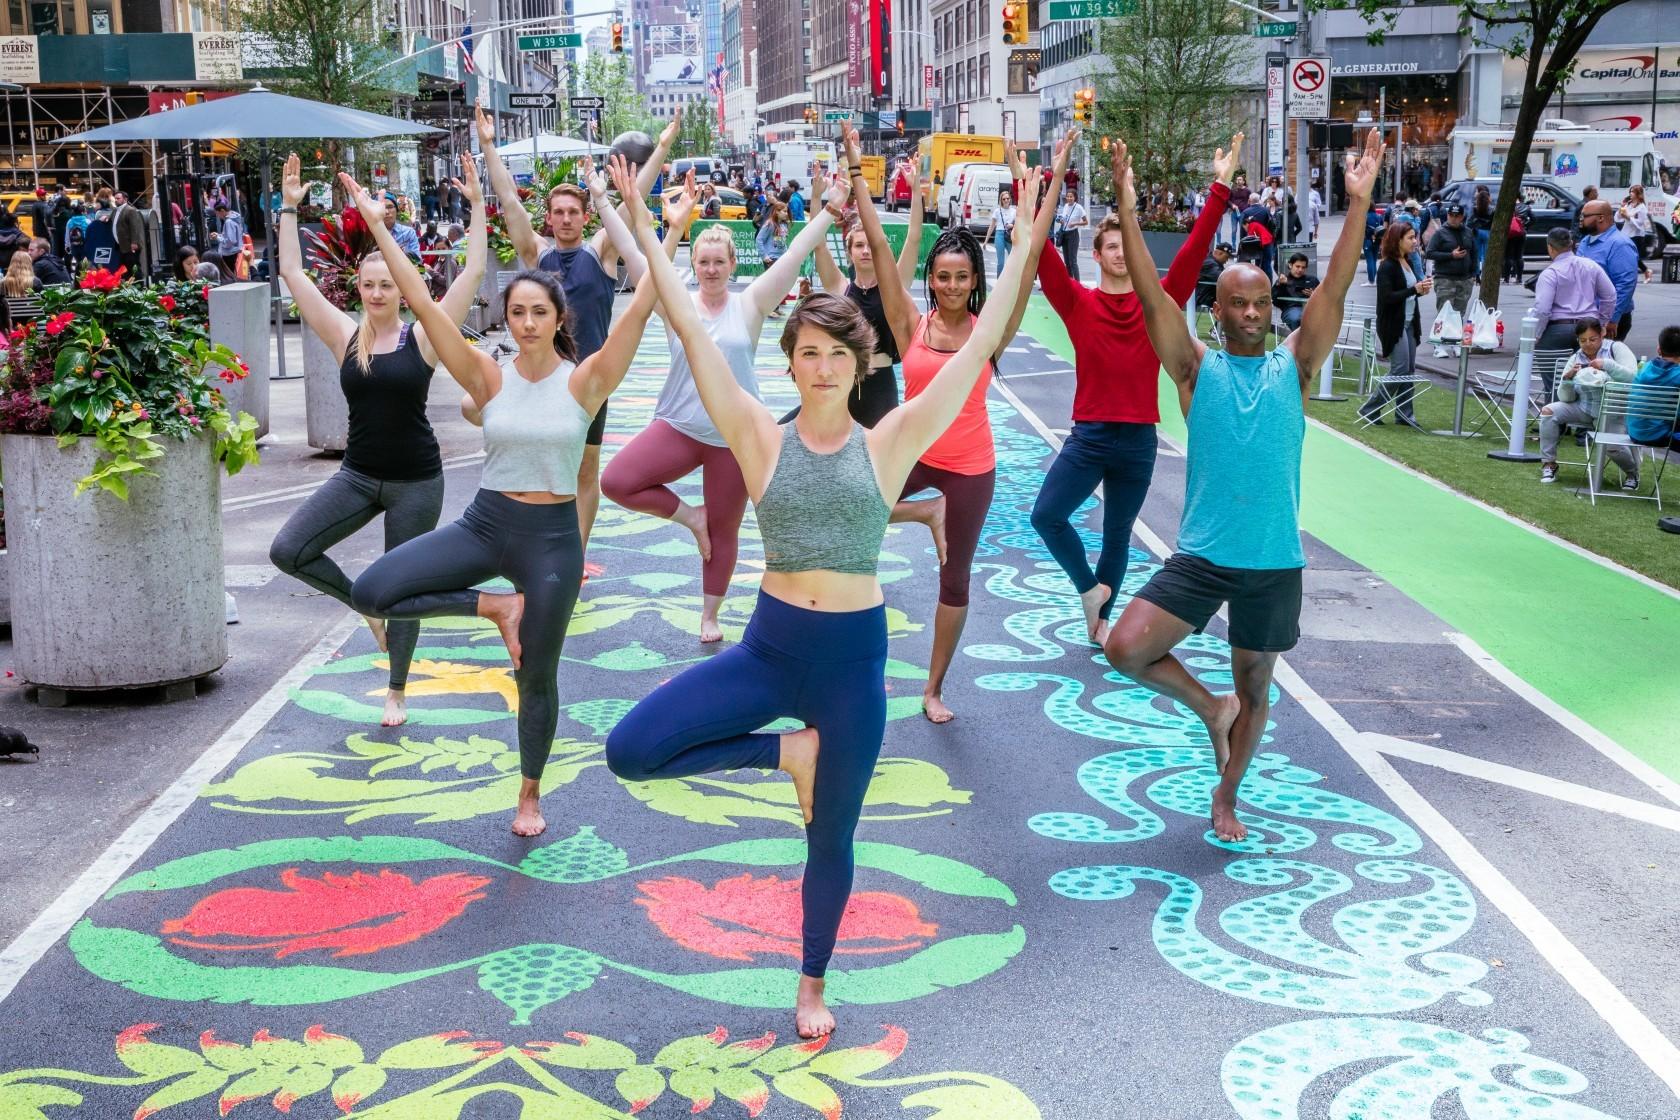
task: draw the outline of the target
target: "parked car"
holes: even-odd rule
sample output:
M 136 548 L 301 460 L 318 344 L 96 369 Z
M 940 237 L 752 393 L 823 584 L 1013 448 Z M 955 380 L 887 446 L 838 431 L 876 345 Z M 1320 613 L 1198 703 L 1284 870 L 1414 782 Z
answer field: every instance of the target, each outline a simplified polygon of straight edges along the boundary
M 1524 176 L 1521 189 L 1533 212 L 1524 246 L 1525 267 L 1532 261 L 1536 267 L 1543 268 L 1548 260 L 1545 239 L 1550 230 L 1559 226 L 1573 230 L 1575 226 L 1575 217 L 1581 205 L 1580 199 L 1547 176 Z M 1472 211 L 1477 186 L 1486 186 L 1496 202 L 1503 181 L 1499 178 L 1483 177 L 1450 181 L 1440 192 L 1444 201 L 1456 200 L 1464 206 L 1468 216 Z
M 896 212 L 902 208 L 907 211 L 916 189 L 915 178 L 915 164 L 911 161 L 906 159 L 899 161 L 890 183 L 886 200 L 889 211 Z

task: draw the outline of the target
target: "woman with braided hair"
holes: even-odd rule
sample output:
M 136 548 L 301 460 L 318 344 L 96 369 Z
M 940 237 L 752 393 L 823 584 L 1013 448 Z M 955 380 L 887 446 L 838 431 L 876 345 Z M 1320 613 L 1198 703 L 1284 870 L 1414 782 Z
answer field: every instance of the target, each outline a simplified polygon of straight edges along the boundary
M 923 713 L 934 724 L 948 723 L 954 715 L 942 698 L 943 683 L 966 621 L 971 567 L 994 489 L 996 460 L 985 395 L 998 357 L 1015 336 L 1032 287 L 1029 283 L 1010 293 L 1015 302 L 1001 338 L 954 421 L 920 457 L 905 483 L 893 520 L 922 520 L 905 499 L 923 490 L 936 490 L 944 496 L 945 553 L 940 562 L 940 587 L 929 673 L 923 696 Z M 923 271 L 930 307 L 924 315 L 915 308 L 909 287 L 895 270 L 877 270 L 884 313 L 902 360 L 906 403 L 924 392 L 948 361 L 963 348 L 986 301 L 985 262 L 981 242 L 963 226 L 942 233 L 928 252 Z M 891 260 L 891 251 L 868 190 L 859 188 L 862 170 L 856 130 L 844 125 L 843 142 L 859 215 L 875 260 Z M 1054 214 L 1048 206 L 1036 214 L 1026 267 L 1029 275 L 1035 272 Z M 1010 143 L 1008 157 L 1017 199 L 1030 181 L 1024 157 Z M 1056 146 L 1054 176 L 1058 182 L 1065 173 L 1075 133 L 1071 132 Z

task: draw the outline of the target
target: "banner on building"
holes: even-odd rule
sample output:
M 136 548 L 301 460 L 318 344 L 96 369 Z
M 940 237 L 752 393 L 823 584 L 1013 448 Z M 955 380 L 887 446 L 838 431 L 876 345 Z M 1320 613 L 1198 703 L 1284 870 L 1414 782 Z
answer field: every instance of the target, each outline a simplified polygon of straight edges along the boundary
M 33 35 L 0 37 L 0 80 L 20 84 L 38 84 L 40 80 L 40 57 L 37 37 Z
M 891 6 L 888 0 L 868 0 L 869 10 L 871 75 L 870 89 L 873 97 L 890 99 L 892 95 L 891 71 L 892 67 L 891 43 L 892 39 Z
M 865 0 L 846 0 L 847 87 L 853 89 L 861 88 L 865 85 L 864 64 L 864 29 L 863 25 Z
M 924 108 L 931 111 L 933 100 L 934 90 L 936 86 L 936 72 L 933 64 L 924 64 L 923 73 Z
M 243 38 L 237 34 L 221 32 L 194 32 L 194 79 L 201 82 L 235 82 L 243 80 Z

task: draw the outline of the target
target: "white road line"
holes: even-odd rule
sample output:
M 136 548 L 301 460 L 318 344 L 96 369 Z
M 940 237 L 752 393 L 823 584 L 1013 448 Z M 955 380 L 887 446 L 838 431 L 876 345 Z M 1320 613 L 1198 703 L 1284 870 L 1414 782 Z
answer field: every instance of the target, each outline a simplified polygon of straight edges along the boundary
M 1680 591 L 1553 534 L 1454 488 L 1443 482 L 1389 457 L 1324 423 L 1309 417 L 1308 423 L 1361 451 L 1473 505 L 1515 526 L 1608 569 L 1633 579 L 1672 598 L 1680 599 Z
M 243 749 L 284 705 L 291 693 L 350 636 L 362 619 L 349 613 L 326 633 L 307 653 L 149 805 L 128 829 L 111 844 L 67 889 L 0 953 L 0 1001 L 5 1000 L 26 973 L 136 861 L 178 817 L 196 801 L 199 791 Z
M 1013 381 L 1030 378 L 1054 375 L 1066 375 L 1076 372 L 1071 368 L 1061 368 L 1021 373 L 1012 373 L 1007 375 L 1008 380 Z M 1005 375 L 999 374 L 1000 379 Z
M 1448 631 L 1445 636 L 1484 671 L 1527 702 L 1671 802 L 1680 805 L 1680 784 L 1668 777 L 1597 729 L 1538 690 L 1501 663 L 1467 635 Z
M 1591 962 L 1565 935 L 1460 832 L 1390 765 L 1381 753 L 1360 741 L 1360 734 L 1280 656 L 1274 678 L 1376 784 L 1429 837 L 1487 899 L 1504 914 L 1557 973 L 1588 1002 L 1606 1023 L 1671 1091 L 1680 1097 L 1680 1049 Z M 1007 386 L 994 379 L 993 384 L 1046 440 L 1059 449 L 1061 445 L 1045 424 Z M 1171 550 L 1139 517 L 1133 531 L 1156 555 L 1165 557 Z
M 1426 745 L 1373 732 L 1366 732 L 1359 735 L 1360 742 L 1384 755 L 1404 759 L 1462 775 L 1515 788 L 1680 832 L 1680 811 L 1649 803 L 1438 747 Z

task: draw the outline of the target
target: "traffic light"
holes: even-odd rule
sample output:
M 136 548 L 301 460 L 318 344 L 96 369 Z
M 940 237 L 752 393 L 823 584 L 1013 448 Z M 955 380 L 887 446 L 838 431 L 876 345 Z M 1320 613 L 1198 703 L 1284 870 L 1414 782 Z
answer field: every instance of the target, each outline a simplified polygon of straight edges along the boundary
M 1029 34 L 1029 18 L 1026 0 L 1005 0 L 1002 6 L 1001 19 L 1003 41 L 1005 45 L 1027 45 Z
M 611 24 L 611 53 L 622 54 L 624 50 L 623 39 L 624 24 L 616 21 Z
M 808 106 L 803 110 L 803 118 L 806 123 L 813 124 L 817 122 L 817 112 L 814 107 Z
M 901 113 L 896 120 L 896 127 L 898 135 L 902 138 L 905 134 L 905 123 L 903 115 Z
M 1073 116 L 1076 123 L 1088 125 L 1094 121 L 1094 109 L 1095 89 L 1087 87 L 1082 89 L 1075 90 L 1073 96 Z

